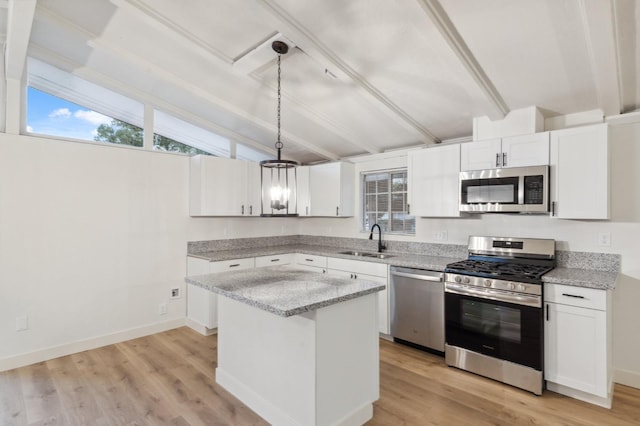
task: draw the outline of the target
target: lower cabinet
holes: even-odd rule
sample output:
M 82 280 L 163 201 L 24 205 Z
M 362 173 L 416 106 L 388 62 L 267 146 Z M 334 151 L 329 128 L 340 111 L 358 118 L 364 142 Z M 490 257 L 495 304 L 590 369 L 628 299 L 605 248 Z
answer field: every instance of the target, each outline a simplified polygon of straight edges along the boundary
M 544 291 L 545 305 L 545 367 L 544 375 L 547 382 L 547 389 L 595 404 L 610 408 L 613 388 L 612 378 L 611 327 L 611 299 L 609 291 L 556 284 L 545 284 Z
M 327 257 L 323 256 L 305 254 L 301 253 L 296 253 L 294 256 L 294 262 L 297 267 L 311 271 L 315 272 L 326 273 L 327 265 Z
M 217 327 L 217 294 L 197 286 L 190 284 L 187 287 L 187 317 L 189 326 L 202 334 L 206 335 L 211 334 Z M 222 272 L 226 271 L 253 268 L 255 264 L 254 258 L 237 259 L 225 261 L 211 262 L 207 260 L 190 257 L 187 257 L 187 274 L 188 276 Z
M 380 263 L 369 262 L 329 257 L 327 260 L 327 269 L 329 274 L 350 278 L 356 280 L 361 279 L 384 284 L 388 287 L 378 293 L 378 318 L 379 332 L 383 334 L 390 334 L 389 322 L 388 273 L 388 265 Z
M 361 261 L 298 253 L 283 254 L 215 262 L 191 257 L 187 257 L 187 275 L 198 275 L 267 266 L 293 264 L 300 268 L 315 272 L 326 273 L 353 279 L 359 279 L 382 283 L 387 286 L 385 290 L 378 292 L 378 314 L 379 332 L 383 334 L 389 334 L 388 264 Z M 187 313 L 188 325 L 195 330 L 206 335 L 213 333 L 218 326 L 217 315 L 217 294 L 190 284 L 187 287 Z

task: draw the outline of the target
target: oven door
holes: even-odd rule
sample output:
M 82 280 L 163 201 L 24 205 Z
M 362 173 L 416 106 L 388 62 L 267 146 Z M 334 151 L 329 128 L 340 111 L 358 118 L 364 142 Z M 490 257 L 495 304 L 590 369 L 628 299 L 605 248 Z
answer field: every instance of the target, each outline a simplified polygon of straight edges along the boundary
M 447 344 L 530 367 L 542 372 L 543 352 L 543 319 L 540 296 L 515 295 L 495 290 L 477 289 L 455 283 L 445 283 L 445 338 Z M 486 293 L 486 295 L 473 294 L 478 292 Z M 511 301 L 501 300 L 511 298 L 515 298 Z

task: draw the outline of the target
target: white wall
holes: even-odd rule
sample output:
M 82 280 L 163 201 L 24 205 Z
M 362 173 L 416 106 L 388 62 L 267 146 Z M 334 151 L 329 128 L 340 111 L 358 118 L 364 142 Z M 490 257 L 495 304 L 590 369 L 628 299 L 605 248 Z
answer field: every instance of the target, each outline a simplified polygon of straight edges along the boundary
M 189 218 L 188 213 L 188 157 L 91 143 L 77 143 L 30 137 L 0 134 L 0 343 L 0 370 L 35 361 L 182 325 L 185 317 L 185 298 L 169 301 L 169 289 L 177 285 L 184 290 L 186 242 L 190 240 L 276 235 L 297 233 L 297 222 L 291 219 L 272 220 L 219 218 Z M 27 315 L 29 327 L 27 331 L 15 332 L 16 317 Z M 168 315 L 158 315 L 159 303 L 168 303 Z
M 467 244 L 468 235 L 485 235 L 554 238 L 559 249 L 565 250 L 622 254 L 621 272 L 616 289 L 613 294 L 614 324 L 614 366 L 616 370 L 616 381 L 640 388 L 640 333 L 636 332 L 640 319 L 640 239 L 640 119 L 637 123 L 613 125 L 610 130 L 611 156 L 611 221 L 586 221 L 553 219 L 547 216 L 505 215 L 475 215 L 464 218 L 447 219 L 443 218 L 421 218 L 417 220 L 416 237 L 405 237 L 385 236 L 390 239 L 440 243 Z M 300 234 L 364 238 L 369 235 L 360 232 L 361 199 L 356 202 L 357 217 L 346 219 L 308 219 L 300 221 Z M 357 163 L 357 172 L 402 166 L 402 159 L 392 158 L 385 162 L 380 160 Z M 611 232 L 611 247 L 598 246 L 597 238 L 599 232 Z M 434 232 L 445 230 L 448 235 L 448 241 L 435 241 Z
M 185 300 L 168 301 L 169 313 L 163 317 L 158 314 L 158 305 L 168 300 L 168 289 L 176 284 L 184 288 L 186 241 L 277 235 L 304 234 L 364 238 L 357 218 L 337 219 L 188 218 L 188 157 L 133 149 L 0 134 L 0 343 L 0 371 L 28 359 L 36 361 L 47 355 L 63 353 L 179 325 L 184 322 Z M 561 249 L 622 254 L 622 272 L 614 297 L 614 362 L 617 380 L 640 388 L 640 334 L 636 330 L 640 315 L 637 305 L 640 298 L 640 123 L 613 126 L 610 133 L 612 149 L 612 221 L 578 221 L 556 220 L 542 216 L 483 215 L 462 219 L 418 219 L 416 236 L 395 239 L 434 242 L 433 231 L 448 230 L 448 243 L 465 244 L 468 234 L 509 235 L 554 238 Z M 406 165 L 402 156 L 357 163 L 356 172 Z M 603 231 L 612 232 L 611 247 L 597 246 L 597 234 Z M 16 317 L 29 316 L 29 331 L 15 332 Z

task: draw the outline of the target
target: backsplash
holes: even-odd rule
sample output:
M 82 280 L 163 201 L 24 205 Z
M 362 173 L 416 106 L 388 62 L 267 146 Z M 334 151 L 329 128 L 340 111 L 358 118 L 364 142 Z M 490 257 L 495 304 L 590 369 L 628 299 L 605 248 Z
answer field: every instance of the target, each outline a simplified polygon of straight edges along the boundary
M 371 240 L 360 238 L 348 238 L 305 235 L 290 235 L 284 236 L 228 239 L 188 242 L 188 252 L 193 254 L 218 251 L 268 247 L 299 244 L 313 246 L 334 247 L 344 249 L 367 251 L 377 251 L 377 239 Z M 616 272 L 620 271 L 620 262 L 621 256 L 617 254 L 562 251 L 558 250 L 556 253 L 557 267 Z M 465 259 L 468 255 L 467 245 L 445 244 L 438 244 L 422 242 L 384 241 L 389 252 Z
M 559 267 L 612 272 L 619 272 L 620 270 L 621 255 L 617 254 L 584 252 L 556 251 L 557 266 Z

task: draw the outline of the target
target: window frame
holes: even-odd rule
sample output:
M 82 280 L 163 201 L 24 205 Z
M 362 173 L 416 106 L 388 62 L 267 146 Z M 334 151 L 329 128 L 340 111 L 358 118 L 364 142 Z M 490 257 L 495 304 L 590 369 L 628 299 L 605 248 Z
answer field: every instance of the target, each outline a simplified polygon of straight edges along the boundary
M 397 231 L 386 229 L 381 230 L 386 234 L 410 236 L 416 236 L 416 216 L 410 215 L 407 211 L 409 190 L 408 167 L 398 167 L 387 169 L 362 171 L 360 174 L 360 199 L 361 209 L 360 220 L 361 232 L 370 232 L 370 227 L 366 226 L 368 210 L 367 209 L 367 191 L 366 182 L 367 176 L 386 174 L 389 188 L 387 201 L 388 209 L 387 213 L 391 219 L 388 224 L 391 224 L 393 220 L 393 214 L 404 214 L 407 216 L 403 220 L 403 230 Z M 392 190 L 392 175 L 399 172 L 405 173 L 405 191 L 400 191 L 404 196 L 403 211 L 393 211 L 392 207 L 392 195 L 395 193 Z M 412 231 L 407 229 L 407 223 L 413 222 Z M 376 189 L 376 195 L 379 193 Z

